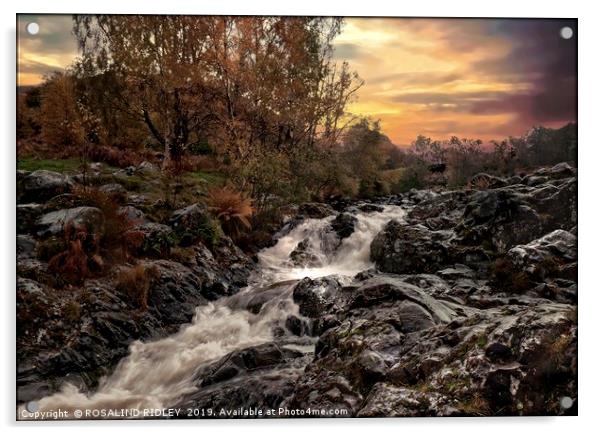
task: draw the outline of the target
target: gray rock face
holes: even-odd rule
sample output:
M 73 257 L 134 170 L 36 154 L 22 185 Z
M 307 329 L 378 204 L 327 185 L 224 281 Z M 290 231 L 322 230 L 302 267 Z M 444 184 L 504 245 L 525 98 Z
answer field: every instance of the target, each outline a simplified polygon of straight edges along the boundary
M 118 209 L 118 213 L 124 216 L 131 222 L 135 224 L 142 224 L 147 222 L 146 216 L 142 211 L 135 207 L 130 205 L 126 205 L 128 206 L 123 206 Z
M 127 197 L 128 192 L 121 184 L 115 183 L 111 183 L 100 186 L 98 190 L 113 198 L 118 202 L 124 202 Z
M 18 198 L 19 202 L 43 202 L 57 195 L 70 192 L 74 184 L 68 176 L 55 172 L 44 170 L 37 170 L 23 177 L 18 184 Z
M 152 163 L 147 161 L 142 161 L 136 168 L 137 171 L 140 171 L 144 172 L 144 171 L 152 173 L 153 172 L 157 172 L 160 170 L 159 169 L 156 165 Z
M 36 221 L 36 227 L 38 236 L 45 238 L 52 236 L 58 236 L 62 234 L 68 226 L 85 229 L 89 234 L 100 236 L 104 233 L 104 216 L 99 208 L 91 207 L 78 207 L 70 209 L 63 209 L 45 214 Z
M 525 245 L 518 245 L 509 250 L 507 254 L 513 264 L 520 269 L 530 274 L 539 274 L 542 279 L 554 273 L 558 273 L 558 269 L 573 265 L 576 269 L 577 253 L 577 239 L 575 235 L 563 230 L 556 230 L 544 236 Z
M 244 418 L 263 417 L 267 415 L 247 415 L 237 412 L 241 408 L 246 410 L 257 409 L 265 413 L 266 409 L 277 409 L 284 406 L 284 402 L 292 393 L 295 387 L 295 377 L 301 374 L 303 368 L 310 360 L 312 356 L 272 343 L 267 343 L 233 352 L 201 369 L 195 374 L 195 381 L 199 388 L 196 392 L 186 395 L 177 406 L 212 409 L 216 409 L 215 418 Z M 237 408 L 230 407 L 233 402 L 241 406 Z M 222 408 L 228 412 L 219 413 Z
M 377 270 L 389 273 L 418 273 L 435 271 L 447 262 L 449 256 L 450 240 L 450 234 L 442 231 L 432 231 L 421 225 L 409 225 L 400 223 L 396 221 L 390 221 L 380 233 L 374 239 L 370 248 L 370 259 L 376 263 Z

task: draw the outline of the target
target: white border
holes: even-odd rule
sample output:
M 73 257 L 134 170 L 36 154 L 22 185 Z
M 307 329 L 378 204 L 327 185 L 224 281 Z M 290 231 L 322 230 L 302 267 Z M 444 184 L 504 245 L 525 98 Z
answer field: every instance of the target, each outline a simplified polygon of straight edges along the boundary
M 0 71 L 3 96 L 0 106 L 0 122 L 4 140 L 0 147 L 2 154 L 0 160 L 3 191 L 1 216 L 0 263 L 4 279 L 2 327 L 5 349 L 1 358 L 2 392 L 2 424 L 11 432 L 15 430 L 48 434 L 81 433 L 104 433 L 126 425 L 128 431 L 141 431 L 155 433 L 169 431 L 197 433 L 208 432 L 258 434 L 269 432 L 306 435 L 310 432 L 342 430 L 346 432 L 363 434 L 371 430 L 390 433 L 476 433 L 489 435 L 522 432 L 556 434 L 578 433 L 596 427 L 601 388 L 600 381 L 600 312 L 602 305 L 600 279 L 602 243 L 600 235 L 600 186 L 602 182 L 602 124 L 600 112 L 602 97 L 600 90 L 600 16 L 594 2 L 564 1 L 531 2 L 512 0 L 493 2 L 456 0 L 398 2 L 379 0 L 357 3 L 346 1 L 303 0 L 291 2 L 259 0 L 184 1 L 172 0 L 152 3 L 148 1 L 103 0 L 99 2 L 84 2 L 76 0 L 21 0 L 17 2 L 2 1 L 2 33 L 3 67 Z M 213 421 L 179 422 L 156 421 L 152 422 L 44 423 L 15 423 L 14 363 L 15 213 L 14 209 L 15 197 L 15 12 L 30 13 L 158 13 L 374 16 L 578 17 L 579 20 L 579 251 L 579 417 L 571 418 L 400 419 L 358 420 Z

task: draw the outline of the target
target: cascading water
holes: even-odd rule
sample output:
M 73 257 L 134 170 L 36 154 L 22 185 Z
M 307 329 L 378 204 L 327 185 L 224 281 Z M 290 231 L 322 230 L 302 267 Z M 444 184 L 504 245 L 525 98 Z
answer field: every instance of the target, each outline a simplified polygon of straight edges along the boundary
M 129 355 L 118 364 L 112 375 L 100 381 L 97 391 L 90 395 L 80 392 L 74 385 L 66 384 L 61 391 L 38 401 L 40 410 L 109 409 L 161 409 L 175 404 L 182 396 L 195 390 L 194 375 L 199 368 L 235 350 L 273 341 L 275 326 L 283 327 L 290 314 L 301 317 L 292 298 L 292 291 L 296 281 L 305 277 L 313 278 L 337 274 L 351 280 L 352 276 L 373 266 L 369 259 L 370 243 L 381 228 L 392 219 L 403 220 L 405 212 L 397 206 L 386 206 L 382 212 L 355 212 L 356 221 L 354 232 L 340 242 L 330 227 L 334 217 L 319 219 L 307 219 L 278 240 L 277 244 L 259 253 L 260 269 L 250 280 L 249 286 L 235 295 L 198 308 L 191 324 L 184 325 L 178 333 L 160 340 L 144 343 L 137 341 L 131 344 Z M 288 259 L 291 253 L 303 240 L 316 260 L 311 267 L 296 266 Z M 247 309 L 252 300 L 268 295 L 259 312 L 255 314 Z M 289 337 L 288 346 L 312 350 L 306 342 L 295 343 L 298 337 Z

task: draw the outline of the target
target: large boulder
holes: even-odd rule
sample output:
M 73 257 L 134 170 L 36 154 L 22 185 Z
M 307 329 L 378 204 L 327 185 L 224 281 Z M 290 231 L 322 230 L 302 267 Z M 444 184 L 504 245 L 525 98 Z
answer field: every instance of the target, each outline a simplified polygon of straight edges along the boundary
M 559 179 L 575 177 L 578 171 L 567 162 L 562 162 L 557 164 L 552 167 L 545 167 L 535 171 L 534 176 L 542 176 L 546 177 L 551 180 L 555 180 Z
M 421 225 L 406 225 L 392 219 L 377 235 L 370 245 L 370 259 L 375 262 L 377 269 L 384 272 L 397 274 L 433 272 L 439 269 L 449 261 L 450 235 L 447 231 L 432 231 Z
M 58 210 L 42 215 L 36 222 L 36 227 L 38 236 L 45 238 L 52 236 L 61 236 L 69 226 L 76 230 L 83 229 L 90 235 L 101 237 L 104 232 L 104 215 L 100 209 L 93 207 L 77 207 L 75 208 Z
M 329 204 L 310 202 L 299 205 L 298 210 L 298 215 L 309 218 L 320 219 L 324 218 L 330 215 L 335 214 L 335 211 Z
M 508 249 L 516 244 L 525 243 L 542 234 L 543 230 L 542 220 L 539 214 L 523 201 L 522 197 L 510 189 L 497 189 L 478 192 L 472 195 L 465 209 L 462 222 L 455 228 L 461 244 L 471 246 L 480 246 L 503 254 Z
M 335 231 L 338 236 L 340 240 L 342 240 L 350 236 L 355 230 L 355 226 L 358 220 L 356 217 L 349 213 L 340 213 L 331 223 L 331 228 Z
M 117 183 L 108 183 L 110 184 L 105 184 L 99 187 L 98 190 L 114 200 L 119 203 L 123 203 L 126 199 L 128 194 L 127 190 L 121 184 Z
M 519 269 L 533 276 L 534 275 L 541 279 L 551 276 L 558 275 L 571 278 L 576 281 L 577 243 L 577 239 L 575 235 L 564 230 L 556 230 L 546 235 L 527 244 L 516 246 L 509 250 L 507 255 L 511 262 Z
M 524 199 L 538 212 L 542 220 L 545 232 L 547 232 L 557 229 L 569 230 L 577 225 L 577 182 L 576 178 L 570 178 L 564 180 L 560 179 L 560 184 L 556 185 L 546 184 L 539 186 L 534 190 L 524 195 Z
M 205 206 L 196 203 L 173 212 L 169 221 L 169 225 L 171 226 L 178 237 L 182 245 L 189 246 L 199 239 L 207 240 L 213 238 L 212 234 L 215 230 L 212 226 L 212 221 L 208 214 Z
M 214 362 L 200 368 L 195 375 L 194 383 L 198 388 L 179 400 L 177 407 L 188 408 L 210 409 L 214 410 L 212 415 L 202 415 L 193 418 L 236 418 L 275 417 L 279 414 L 266 414 L 267 410 L 283 409 L 285 400 L 293 394 L 296 379 L 313 356 L 272 343 L 266 343 L 232 352 Z
M 302 315 L 312 318 L 317 318 L 336 311 L 340 308 L 341 294 L 341 283 L 334 277 L 325 277 L 316 279 L 306 278 L 302 279 L 295 287 L 293 291 L 293 299 L 299 306 L 299 310 Z
M 37 170 L 23 177 L 18 186 L 18 202 L 43 202 L 57 195 L 70 192 L 74 185 L 73 181 L 67 176 L 63 174 L 51 171 L 43 170 Z

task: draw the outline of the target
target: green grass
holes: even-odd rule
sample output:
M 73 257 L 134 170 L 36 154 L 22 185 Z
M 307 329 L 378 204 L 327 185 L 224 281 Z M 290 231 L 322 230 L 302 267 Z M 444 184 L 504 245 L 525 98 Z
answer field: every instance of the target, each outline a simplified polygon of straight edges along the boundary
M 196 172 L 188 172 L 183 175 L 183 182 L 194 183 L 192 184 L 198 183 L 206 185 L 218 185 L 224 182 L 224 175 L 218 172 L 212 172 L 198 171 Z
M 80 165 L 79 159 L 64 159 L 60 160 L 42 159 L 36 159 L 29 157 L 19 158 L 17 162 L 17 169 L 31 171 L 40 170 L 47 170 L 63 173 L 70 172 L 68 173 L 78 172 Z
M 62 159 L 38 159 L 30 157 L 22 157 L 17 160 L 17 169 L 29 171 L 42 170 L 47 170 L 62 173 L 75 174 L 81 172 L 80 168 L 81 164 L 80 160 L 76 158 Z M 116 168 L 102 163 L 102 168 L 100 172 L 105 175 L 111 174 L 118 169 Z

